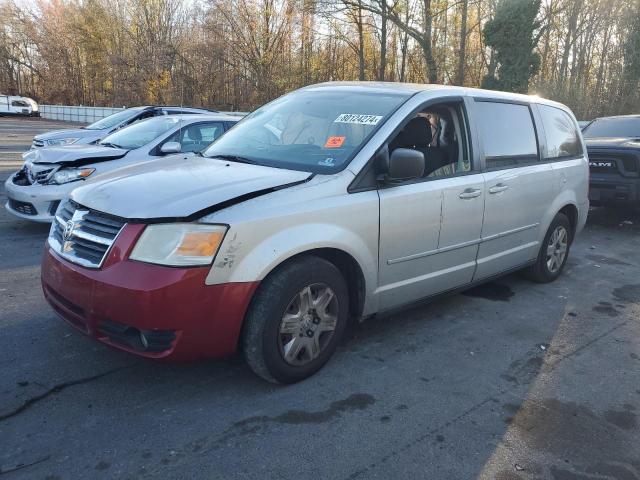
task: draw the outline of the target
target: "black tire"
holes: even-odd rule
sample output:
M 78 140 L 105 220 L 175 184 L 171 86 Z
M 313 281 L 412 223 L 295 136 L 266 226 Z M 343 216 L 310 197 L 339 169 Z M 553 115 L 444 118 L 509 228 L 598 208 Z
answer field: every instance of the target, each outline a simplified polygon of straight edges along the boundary
M 548 283 L 553 281 L 559 277 L 563 270 L 569 254 L 574 232 L 573 231 L 569 219 L 562 213 L 558 213 L 552 222 L 545 236 L 541 246 L 535 263 L 524 271 L 527 278 L 538 283 Z M 567 236 L 566 252 L 557 270 L 553 270 L 549 268 L 547 251 L 550 243 L 551 237 L 558 228 L 564 229 Z
M 348 319 L 349 303 L 348 289 L 345 281 L 339 270 L 330 262 L 312 255 L 306 255 L 294 259 L 282 265 L 264 280 L 255 295 L 246 317 L 242 340 L 245 359 L 255 373 L 269 382 L 289 384 L 300 381 L 312 375 L 324 366 L 335 351 L 343 334 Z M 281 323 L 286 310 L 305 287 L 314 285 L 323 285 L 330 288 L 338 304 L 331 303 L 336 312 L 335 328 L 316 358 L 303 365 L 293 365 L 286 361 L 282 343 Z M 319 339 L 324 334 L 317 334 Z

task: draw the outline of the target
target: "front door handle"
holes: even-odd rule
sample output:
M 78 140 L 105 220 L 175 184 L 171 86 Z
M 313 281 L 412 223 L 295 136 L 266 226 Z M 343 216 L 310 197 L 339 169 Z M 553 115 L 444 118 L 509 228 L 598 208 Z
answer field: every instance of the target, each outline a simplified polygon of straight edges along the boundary
M 461 199 L 472 199 L 480 196 L 482 192 L 480 189 L 475 189 L 469 188 L 465 190 L 459 195 L 460 200 Z
M 505 191 L 510 187 L 507 185 L 505 185 L 501 183 L 498 184 L 494 186 L 489 189 L 489 193 L 492 194 L 500 193 Z

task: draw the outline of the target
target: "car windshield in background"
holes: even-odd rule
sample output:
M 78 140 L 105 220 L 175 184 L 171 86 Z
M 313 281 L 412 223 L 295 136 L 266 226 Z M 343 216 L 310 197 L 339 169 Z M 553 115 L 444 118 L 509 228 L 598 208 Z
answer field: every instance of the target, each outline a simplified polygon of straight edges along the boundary
M 140 112 L 138 109 L 134 110 L 129 109 L 119 112 L 115 113 L 104 118 L 96 122 L 85 127 L 85 129 L 92 130 L 99 130 L 111 128 L 120 124 L 132 118 Z
M 319 89 L 298 91 L 280 98 L 253 112 L 203 152 L 204 157 L 220 156 L 263 165 L 320 173 L 332 173 L 343 169 L 377 128 L 410 96 L 405 93 L 377 93 L 357 92 L 351 89 L 337 90 Z
M 607 137 L 618 138 L 626 138 L 631 137 L 636 138 L 640 138 L 640 117 L 623 117 L 619 118 L 610 118 L 598 119 L 594 121 L 583 130 L 583 136 L 586 138 Z
M 112 134 L 104 138 L 99 144 L 117 147 L 128 149 L 136 149 L 152 141 L 165 132 L 178 125 L 180 119 L 172 117 L 157 117 L 135 123 Z

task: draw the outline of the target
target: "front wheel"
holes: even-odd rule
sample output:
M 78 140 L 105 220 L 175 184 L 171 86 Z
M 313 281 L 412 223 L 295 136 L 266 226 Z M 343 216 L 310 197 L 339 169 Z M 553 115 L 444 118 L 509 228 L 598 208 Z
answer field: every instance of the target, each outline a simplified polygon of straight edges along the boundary
M 572 230 L 571 225 L 567 217 L 563 213 L 558 213 L 552 222 L 549 228 L 542 244 L 535 264 L 528 268 L 525 272 L 530 279 L 539 283 L 547 283 L 555 280 L 561 273 L 566 263 L 571 245 L 572 235 Z
M 288 262 L 267 277 L 258 290 L 247 315 L 243 338 L 243 348 L 246 361 L 255 373 L 270 382 L 293 383 L 312 375 L 326 363 L 334 352 L 343 334 L 348 315 L 348 291 L 345 281 L 340 272 L 332 263 L 315 256 L 304 256 Z

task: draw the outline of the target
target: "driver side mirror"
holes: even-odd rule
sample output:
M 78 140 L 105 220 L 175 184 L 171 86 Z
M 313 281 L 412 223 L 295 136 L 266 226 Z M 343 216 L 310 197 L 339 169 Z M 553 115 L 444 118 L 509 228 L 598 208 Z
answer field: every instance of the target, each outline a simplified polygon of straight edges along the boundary
M 165 143 L 161 146 L 160 151 L 163 154 L 171 154 L 180 153 L 182 148 L 180 142 L 171 141 Z
M 423 153 L 416 150 L 404 148 L 395 148 L 389 157 L 387 171 L 381 180 L 387 183 L 395 183 L 420 178 L 424 175 L 425 167 L 425 159 Z

